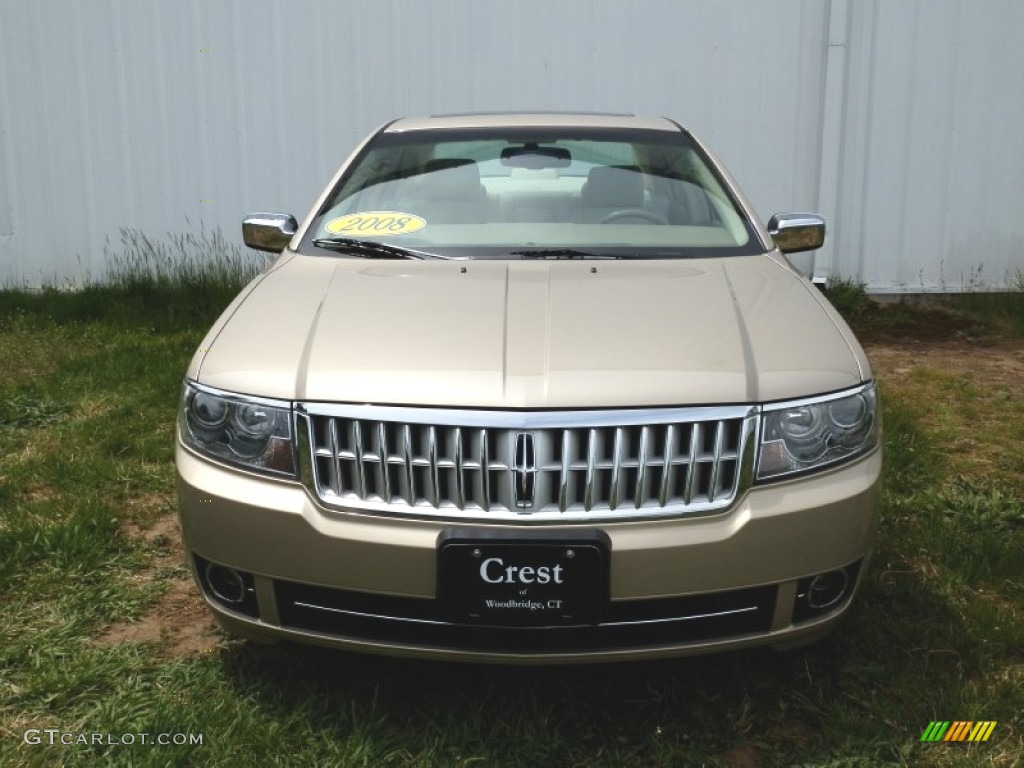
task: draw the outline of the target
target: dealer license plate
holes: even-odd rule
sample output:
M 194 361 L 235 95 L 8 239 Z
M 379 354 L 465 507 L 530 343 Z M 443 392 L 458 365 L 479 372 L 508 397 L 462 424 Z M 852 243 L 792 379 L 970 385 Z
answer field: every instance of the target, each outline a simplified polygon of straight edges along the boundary
M 438 594 L 443 610 L 450 620 L 494 626 L 563 626 L 597 624 L 607 589 L 607 547 L 600 541 L 562 541 L 490 539 L 474 540 L 450 539 L 439 543 Z

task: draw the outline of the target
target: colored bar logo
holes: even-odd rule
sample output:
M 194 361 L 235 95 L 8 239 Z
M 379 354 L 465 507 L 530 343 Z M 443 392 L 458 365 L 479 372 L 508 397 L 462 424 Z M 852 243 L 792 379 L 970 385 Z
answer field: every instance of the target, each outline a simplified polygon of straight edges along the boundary
M 988 740 L 998 721 L 931 721 L 920 737 L 920 742 L 983 742 Z

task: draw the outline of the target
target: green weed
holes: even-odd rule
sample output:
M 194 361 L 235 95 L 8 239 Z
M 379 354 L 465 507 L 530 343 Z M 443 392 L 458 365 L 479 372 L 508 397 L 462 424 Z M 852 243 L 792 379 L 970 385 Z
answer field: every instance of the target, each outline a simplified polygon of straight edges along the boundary
M 825 295 L 862 340 L 887 339 L 914 339 L 918 340 L 965 339 L 995 336 L 1024 337 L 1024 273 L 1020 274 L 1013 290 L 1006 292 L 971 292 L 923 296 L 873 297 L 867 294 L 863 285 L 848 279 L 832 279 L 826 284 Z
M 0 330 L 19 317 L 46 318 L 60 324 L 99 321 L 146 328 L 162 332 L 193 328 L 211 323 L 242 287 L 262 271 L 270 263 L 267 254 L 245 249 L 227 240 L 219 230 L 210 231 L 200 228 L 197 232 L 173 233 L 160 241 L 134 229 L 121 229 L 119 244 L 106 246 L 107 273 L 101 281 L 88 280 L 78 290 L 70 291 L 49 284 L 36 293 L 10 288 L 0 290 Z

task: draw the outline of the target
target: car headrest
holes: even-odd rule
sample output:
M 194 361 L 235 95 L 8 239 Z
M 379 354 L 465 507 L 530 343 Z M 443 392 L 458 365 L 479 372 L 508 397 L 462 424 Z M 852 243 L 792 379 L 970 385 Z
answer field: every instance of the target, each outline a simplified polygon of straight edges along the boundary
M 431 195 L 447 199 L 476 199 L 484 192 L 480 182 L 480 174 L 478 164 L 470 159 L 454 158 L 433 159 L 427 162 L 421 182 L 428 187 Z
M 593 207 L 602 207 L 622 209 L 642 207 L 644 200 L 643 175 L 636 166 L 603 166 L 592 168 L 581 191 L 582 204 Z

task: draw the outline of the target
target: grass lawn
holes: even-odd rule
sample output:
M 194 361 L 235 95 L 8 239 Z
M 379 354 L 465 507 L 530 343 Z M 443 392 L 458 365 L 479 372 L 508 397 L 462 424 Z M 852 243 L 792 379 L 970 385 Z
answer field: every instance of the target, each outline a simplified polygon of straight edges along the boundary
M 1012 766 L 1024 763 L 1024 328 L 1019 318 L 1024 298 L 972 298 L 953 307 L 873 307 L 847 289 L 836 299 L 864 335 L 881 383 L 887 451 L 883 519 L 864 591 L 837 633 L 814 648 L 782 655 L 766 650 L 653 663 L 575 667 L 507 668 L 402 661 L 284 645 L 267 647 L 226 639 L 213 629 L 182 564 L 175 526 L 172 455 L 175 409 L 184 366 L 209 325 L 237 288 L 236 280 L 200 272 L 186 282 L 132 275 L 74 293 L 0 291 L 0 765 L 603 766 Z M 920 744 L 920 735 L 931 720 L 997 720 L 990 741 L 978 744 Z M 181 734 L 202 744 L 142 744 L 140 734 Z

